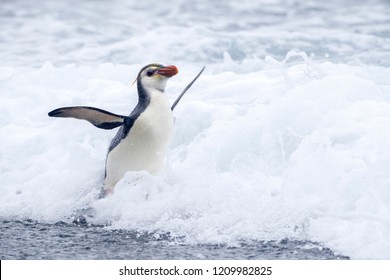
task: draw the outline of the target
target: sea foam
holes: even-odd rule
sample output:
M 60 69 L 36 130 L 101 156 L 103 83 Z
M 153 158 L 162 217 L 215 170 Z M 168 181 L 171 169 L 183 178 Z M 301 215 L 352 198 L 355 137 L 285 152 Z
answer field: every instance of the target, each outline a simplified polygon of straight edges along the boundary
M 286 54 L 285 60 L 266 57 L 263 69 L 246 73 L 210 70 L 205 72 L 183 98 L 175 111 L 175 132 L 164 171 L 156 177 L 143 172 L 129 172 L 117 185 L 113 195 L 105 199 L 97 199 L 103 181 L 106 150 L 115 132 L 100 130 L 81 120 L 48 118 L 47 112 L 61 106 L 83 105 L 94 106 L 121 114 L 128 114 L 137 103 L 136 88 L 129 86 L 141 65 L 101 64 L 97 67 L 70 65 L 55 67 L 49 61 L 38 68 L 0 67 L 1 94 L 0 99 L 0 174 L 0 216 L 7 219 L 34 219 L 45 222 L 72 221 L 75 212 L 86 207 L 94 210 L 87 222 L 105 225 L 109 228 L 166 233 L 187 243 L 225 243 L 233 245 L 246 240 L 277 240 L 286 238 L 317 241 L 338 253 L 355 258 L 390 258 L 390 208 L 389 174 L 390 160 L 390 69 L 378 66 L 335 64 L 327 61 L 317 62 L 301 52 L 293 51 Z M 199 70 L 196 66 L 179 66 L 180 74 L 168 81 L 167 94 L 172 101 Z

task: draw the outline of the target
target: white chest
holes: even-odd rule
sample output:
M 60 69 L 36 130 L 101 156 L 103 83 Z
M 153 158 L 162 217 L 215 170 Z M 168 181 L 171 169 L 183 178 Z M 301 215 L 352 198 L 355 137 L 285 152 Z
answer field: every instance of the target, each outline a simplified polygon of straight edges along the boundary
M 152 94 L 150 102 L 146 109 L 139 116 L 134 123 L 127 136 L 108 154 L 106 164 L 106 187 L 114 187 L 117 182 L 129 171 L 136 171 L 145 170 L 153 174 L 157 173 L 163 167 L 166 155 L 173 133 L 173 116 L 168 99 L 165 94 L 159 93 Z

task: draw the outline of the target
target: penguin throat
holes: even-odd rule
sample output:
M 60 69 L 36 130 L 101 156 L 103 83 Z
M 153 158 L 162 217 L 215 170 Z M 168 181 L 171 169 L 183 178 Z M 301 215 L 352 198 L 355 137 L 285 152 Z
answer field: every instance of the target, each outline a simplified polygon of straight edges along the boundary
M 149 86 L 144 86 L 140 83 L 137 84 L 138 89 L 139 99 L 149 99 L 153 96 L 151 95 L 159 94 L 163 94 L 165 90 L 165 87 L 160 89 L 160 88 L 153 87 Z
M 163 94 L 165 89 L 159 89 L 152 87 L 147 87 L 141 86 L 138 90 L 138 97 L 140 101 L 143 100 L 150 99 L 154 96 Z

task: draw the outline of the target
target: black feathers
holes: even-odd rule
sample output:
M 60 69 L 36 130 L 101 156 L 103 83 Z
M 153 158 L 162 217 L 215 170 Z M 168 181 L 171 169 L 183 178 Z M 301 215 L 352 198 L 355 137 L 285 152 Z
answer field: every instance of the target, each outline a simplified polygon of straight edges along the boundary
M 73 118 L 86 120 L 95 126 L 102 129 L 112 129 L 121 126 L 128 117 L 119 115 L 100 109 L 92 107 L 78 106 L 73 107 L 67 107 L 59 108 L 48 113 L 49 117 L 54 117 Z

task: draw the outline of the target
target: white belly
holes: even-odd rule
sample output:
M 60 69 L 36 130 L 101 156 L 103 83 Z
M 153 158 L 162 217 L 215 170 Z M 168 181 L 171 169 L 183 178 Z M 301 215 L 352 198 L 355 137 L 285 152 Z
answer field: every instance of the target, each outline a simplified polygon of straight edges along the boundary
M 149 105 L 145 111 L 137 118 L 126 138 L 124 139 L 108 154 L 106 162 L 106 172 L 105 187 L 106 191 L 111 192 L 119 180 L 129 171 L 138 171 L 145 170 L 152 174 L 156 174 L 164 165 L 165 157 L 172 137 L 173 129 L 173 115 L 168 100 L 164 94 L 153 96 Z

